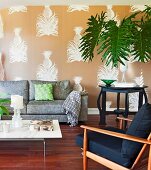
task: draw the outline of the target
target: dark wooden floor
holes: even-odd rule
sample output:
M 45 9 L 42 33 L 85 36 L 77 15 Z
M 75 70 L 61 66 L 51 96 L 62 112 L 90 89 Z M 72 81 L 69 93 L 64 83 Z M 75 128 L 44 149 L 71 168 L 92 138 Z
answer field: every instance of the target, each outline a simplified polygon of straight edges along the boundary
M 76 146 L 75 141 L 75 139 L 76 135 L 82 132 L 82 130 L 79 126 L 73 127 L 69 127 L 68 125 L 62 124 L 61 123 L 61 127 L 63 138 L 61 139 L 54 139 L 48 140 L 46 141 L 47 145 L 47 154 L 45 159 L 44 161 L 43 152 L 43 144 L 44 143 L 35 141 L 29 142 L 1 142 L 0 147 L 0 170 L 82 170 L 82 159 L 81 152 L 80 148 Z M 106 170 L 108 169 L 104 167 L 99 164 L 94 162 L 94 161 L 89 160 L 89 170 Z M 99 120 L 99 116 L 90 116 L 89 115 L 88 120 L 85 124 L 94 126 L 98 127 Z M 107 117 L 107 124 L 109 125 L 116 126 L 115 116 L 111 115 Z

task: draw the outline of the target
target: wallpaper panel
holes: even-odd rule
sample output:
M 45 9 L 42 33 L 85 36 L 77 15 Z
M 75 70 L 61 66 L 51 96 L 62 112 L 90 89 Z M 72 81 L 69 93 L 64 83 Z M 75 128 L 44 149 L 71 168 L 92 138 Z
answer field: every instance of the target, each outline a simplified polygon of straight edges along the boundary
M 50 34 L 37 37 L 37 32 L 36 25 L 38 16 L 44 12 L 44 6 L 36 6 L 34 7 L 28 6 L 26 12 L 12 12 L 11 16 L 8 9 L 0 10 L 0 13 L 2 17 L 4 34 L 4 38 L 0 38 L 0 52 L 2 52 L 2 55 L 5 72 L 5 76 L 7 80 L 30 79 L 37 79 L 37 71 L 39 71 L 39 66 L 44 64 L 44 58 L 43 53 L 46 51 L 51 51 L 52 54 L 49 60 L 54 64 L 57 69 L 57 79 L 60 80 L 69 79 L 74 85 L 74 78 L 77 76 L 82 77 L 81 85 L 89 94 L 89 107 L 96 107 L 96 102 L 98 94 L 100 90 L 97 86 L 97 80 L 99 69 L 105 65 L 102 63 L 99 56 L 95 57 L 92 62 L 88 62 L 78 61 L 68 62 L 68 56 L 67 51 L 69 43 L 74 40 L 75 34 L 74 28 L 80 27 L 84 30 L 86 27 L 87 20 L 90 16 L 107 10 L 107 6 L 93 6 L 85 7 L 84 10 L 80 9 L 76 10 L 72 7 L 64 6 L 50 6 L 51 11 L 58 19 L 58 35 L 56 36 Z M 28 62 L 16 62 L 10 63 L 10 57 L 9 50 L 11 46 L 11 43 L 14 39 L 14 28 L 21 28 L 20 36 L 22 40 L 28 44 L 27 54 Z M 140 76 L 141 70 L 144 77 L 144 81 L 146 85 L 151 86 L 151 80 L 148 73 L 151 72 L 151 63 L 140 63 L 136 62 L 134 63 L 129 63 L 128 66 L 129 68 L 125 75 L 126 81 L 131 82 L 136 76 Z M 121 19 L 129 14 L 130 10 L 130 6 L 113 6 L 112 8 L 115 13 L 119 19 Z M 113 106 L 116 99 L 114 94 L 108 94 L 107 97 L 108 100 L 112 100 Z M 122 80 L 122 75 L 119 71 L 119 80 Z M 150 88 L 149 86 L 148 91 L 149 99 L 150 97 Z

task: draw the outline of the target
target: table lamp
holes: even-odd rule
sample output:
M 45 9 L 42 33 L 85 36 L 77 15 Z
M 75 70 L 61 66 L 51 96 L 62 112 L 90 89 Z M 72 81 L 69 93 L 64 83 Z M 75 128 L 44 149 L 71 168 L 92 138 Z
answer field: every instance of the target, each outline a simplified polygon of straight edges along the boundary
M 15 108 L 14 109 L 14 115 L 12 117 L 12 126 L 15 128 L 17 128 L 22 126 L 22 119 L 20 115 L 20 109 L 23 109 L 23 96 L 17 95 L 11 95 L 11 107 Z

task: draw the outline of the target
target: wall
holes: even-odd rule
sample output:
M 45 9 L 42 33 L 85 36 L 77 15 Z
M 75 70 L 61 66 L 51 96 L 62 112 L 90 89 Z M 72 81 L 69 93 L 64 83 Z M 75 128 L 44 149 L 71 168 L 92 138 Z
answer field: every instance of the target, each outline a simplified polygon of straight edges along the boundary
M 22 13 L 13 13 L 12 15 L 8 15 L 8 9 L 4 9 L 0 10 L 3 19 L 5 35 L 4 39 L 0 39 L 0 51 L 2 51 L 4 62 L 6 80 L 13 80 L 17 77 L 21 77 L 23 79 L 36 79 L 36 74 L 38 66 L 42 63 L 44 58 L 42 54 L 44 50 L 51 50 L 53 53 L 50 59 L 55 63 L 57 67 L 59 72 L 58 77 L 59 80 L 68 79 L 73 83 L 74 76 L 82 76 L 82 86 L 88 91 L 89 95 L 89 107 L 96 107 L 96 102 L 98 94 L 100 89 L 97 86 L 97 72 L 99 67 L 103 64 L 98 56 L 94 58 L 93 62 L 77 62 L 67 63 L 67 45 L 69 41 L 73 40 L 74 34 L 73 27 L 80 26 L 86 29 L 86 24 L 87 20 L 91 15 L 95 15 L 97 13 L 101 13 L 102 10 L 106 11 L 106 6 L 91 6 L 89 12 L 80 11 L 76 11 L 71 13 L 67 13 L 67 6 L 52 6 L 51 9 L 55 12 L 58 17 L 59 21 L 59 36 L 50 36 L 36 37 L 36 20 L 38 15 L 43 11 L 44 7 L 34 7 L 28 6 L 28 12 Z M 26 63 L 21 62 L 9 63 L 9 56 L 8 54 L 10 43 L 13 39 L 14 35 L 13 31 L 15 27 L 22 27 L 21 37 L 27 42 L 28 46 L 28 62 Z M 135 76 L 139 76 L 141 70 L 143 71 L 144 79 L 146 85 L 150 86 L 151 82 L 150 75 L 149 77 L 151 63 L 134 63 L 129 65 L 129 70 L 126 75 L 126 79 L 129 81 L 133 80 Z M 121 18 L 128 16 L 130 8 L 129 6 L 114 6 L 113 8 L 117 13 L 120 19 Z M 109 100 L 115 96 L 110 94 L 108 97 Z M 121 75 L 119 75 L 119 80 L 121 79 Z M 150 87 L 148 90 L 150 96 Z

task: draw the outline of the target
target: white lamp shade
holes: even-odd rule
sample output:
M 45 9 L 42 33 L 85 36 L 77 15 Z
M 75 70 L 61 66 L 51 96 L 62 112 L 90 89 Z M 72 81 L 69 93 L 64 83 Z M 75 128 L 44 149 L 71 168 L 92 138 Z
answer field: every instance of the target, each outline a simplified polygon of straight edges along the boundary
M 11 107 L 15 108 L 16 109 L 23 109 L 23 96 L 17 95 L 11 95 Z

